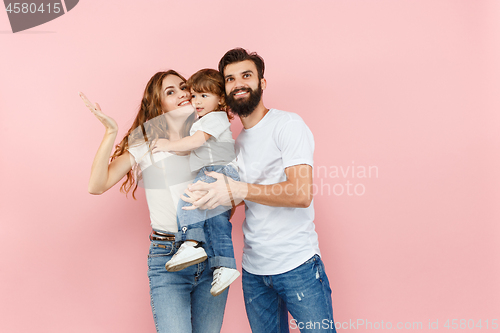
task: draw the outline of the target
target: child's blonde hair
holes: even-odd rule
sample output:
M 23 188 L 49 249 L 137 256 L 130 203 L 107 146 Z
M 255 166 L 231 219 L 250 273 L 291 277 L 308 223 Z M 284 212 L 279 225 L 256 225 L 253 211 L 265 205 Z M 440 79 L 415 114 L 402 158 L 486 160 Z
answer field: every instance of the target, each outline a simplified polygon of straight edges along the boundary
M 210 93 L 219 96 L 220 100 L 218 110 L 226 112 L 229 120 L 233 120 L 233 115 L 229 112 L 225 100 L 225 85 L 224 80 L 221 74 L 216 70 L 206 68 L 208 69 L 202 69 L 197 72 L 190 77 L 187 82 L 187 88 L 198 93 Z

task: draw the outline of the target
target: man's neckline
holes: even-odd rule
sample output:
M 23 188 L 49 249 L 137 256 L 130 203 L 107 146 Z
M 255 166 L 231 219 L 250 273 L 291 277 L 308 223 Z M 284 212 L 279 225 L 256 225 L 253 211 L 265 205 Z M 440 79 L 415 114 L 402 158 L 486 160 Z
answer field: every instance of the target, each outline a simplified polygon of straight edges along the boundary
M 253 126 L 249 128 L 242 127 L 244 131 L 249 131 L 257 128 L 261 126 L 261 125 L 264 121 L 268 115 L 272 110 L 274 110 L 273 108 L 269 108 L 261 119 Z

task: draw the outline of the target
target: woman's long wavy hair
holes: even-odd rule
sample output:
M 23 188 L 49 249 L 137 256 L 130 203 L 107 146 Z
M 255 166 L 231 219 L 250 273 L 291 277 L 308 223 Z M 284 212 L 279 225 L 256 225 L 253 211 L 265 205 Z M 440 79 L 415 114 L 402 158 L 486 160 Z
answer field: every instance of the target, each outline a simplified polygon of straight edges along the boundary
M 116 145 L 114 153 L 111 157 L 111 161 L 125 153 L 129 147 L 142 144 L 146 142 L 150 144 L 159 138 L 169 138 L 167 122 L 164 117 L 159 117 L 164 113 L 161 106 L 162 96 L 162 86 L 164 78 L 169 75 L 173 75 L 177 76 L 186 82 L 185 78 L 174 70 L 169 70 L 164 72 L 159 72 L 152 76 L 145 88 L 140 108 L 138 113 L 131 127 L 120 143 Z M 138 186 L 138 181 L 141 179 L 135 167 L 126 174 L 126 179 L 120 187 L 120 191 L 127 194 L 133 187 L 132 196 L 135 200 L 135 192 Z M 181 138 L 189 135 L 190 128 L 195 119 L 195 112 L 187 118 L 181 131 Z M 156 121 L 149 121 L 154 119 Z

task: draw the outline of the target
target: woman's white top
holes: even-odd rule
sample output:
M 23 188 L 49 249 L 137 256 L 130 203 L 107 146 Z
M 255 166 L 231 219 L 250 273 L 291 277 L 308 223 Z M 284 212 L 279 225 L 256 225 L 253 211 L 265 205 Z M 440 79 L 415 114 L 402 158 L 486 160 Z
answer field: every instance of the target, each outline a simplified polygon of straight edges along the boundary
M 184 156 L 180 156 L 167 152 L 159 152 L 151 154 L 146 143 L 127 148 L 129 152 L 133 157 L 135 162 L 139 167 L 142 173 L 142 180 L 139 181 L 139 186 L 144 187 L 150 214 L 151 225 L 153 229 L 170 232 L 174 233 L 178 231 L 176 216 L 177 206 L 181 196 L 187 187 L 195 178 L 197 172 L 190 172 L 189 155 Z

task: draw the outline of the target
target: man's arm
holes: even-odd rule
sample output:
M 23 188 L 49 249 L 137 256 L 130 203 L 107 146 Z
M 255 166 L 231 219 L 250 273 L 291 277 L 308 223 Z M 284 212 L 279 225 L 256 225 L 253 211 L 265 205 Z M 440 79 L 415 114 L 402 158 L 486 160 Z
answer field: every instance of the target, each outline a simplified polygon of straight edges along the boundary
M 288 167 L 284 170 L 287 177 L 286 181 L 280 183 L 269 185 L 263 185 L 242 183 L 236 190 L 235 197 L 265 205 L 279 207 L 294 207 L 305 208 L 309 206 L 312 200 L 312 167 L 305 164 Z M 245 194 L 245 187 L 248 188 Z
M 192 203 L 192 206 L 183 208 L 188 210 L 197 208 L 206 209 L 212 209 L 220 205 L 232 206 L 231 196 L 235 205 L 239 204 L 244 200 L 251 201 L 260 204 L 277 207 L 289 207 L 306 208 L 311 204 L 312 198 L 312 167 L 306 164 L 302 164 L 289 167 L 284 170 L 287 177 L 287 181 L 269 185 L 250 184 L 233 180 L 221 174 L 213 172 L 206 174 L 217 179 L 215 183 L 208 183 L 198 182 L 189 186 L 190 198 L 180 197 L 185 201 Z M 196 191 L 208 191 L 203 196 L 195 195 Z

